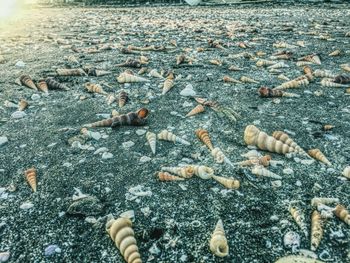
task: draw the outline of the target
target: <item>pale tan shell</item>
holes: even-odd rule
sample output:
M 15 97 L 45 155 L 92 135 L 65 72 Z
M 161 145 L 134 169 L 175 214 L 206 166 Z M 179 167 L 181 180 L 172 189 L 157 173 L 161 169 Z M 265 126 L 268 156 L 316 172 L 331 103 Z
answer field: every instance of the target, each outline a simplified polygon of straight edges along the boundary
M 25 171 L 24 174 L 28 183 L 34 192 L 38 191 L 37 190 L 37 172 L 35 168 L 33 168 L 35 167 L 31 168 Z
M 300 67 L 307 65 L 310 65 L 314 63 L 307 61 L 299 61 L 295 64 Z
M 107 96 L 106 101 L 107 99 L 107 104 L 110 105 L 114 102 L 116 101 L 116 96 L 115 98 L 114 94 L 111 94 Z
M 150 76 L 158 78 L 162 78 L 163 80 L 163 76 L 159 73 L 158 73 L 156 69 L 152 69 L 149 73 Z
M 274 43 L 273 46 L 273 47 L 278 48 L 296 48 L 297 46 L 289 44 L 285 42 L 276 42 L 278 43 Z
M 245 166 L 250 166 L 261 165 L 266 167 L 269 166 L 271 158 L 271 156 L 269 155 L 265 155 L 265 156 L 254 158 L 236 163 L 237 164 L 244 167 Z
M 308 85 L 309 83 L 308 78 L 305 76 L 301 76 L 301 77 L 291 80 L 287 82 L 283 83 L 280 85 L 274 88 L 275 89 L 282 89 L 297 88 L 301 86 Z
M 223 79 L 224 82 L 229 83 L 237 83 L 238 84 L 243 82 L 240 81 L 235 79 L 228 76 L 224 76 Z
M 211 237 L 210 244 L 210 249 L 213 254 L 220 257 L 224 257 L 228 255 L 229 254 L 229 250 L 228 243 L 226 238 L 222 220 L 220 218 L 217 223 L 214 231 Z
M 325 156 L 319 149 L 312 149 L 308 151 L 308 153 L 311 157 L 324 163 L 328 165 L 329 166 L 333 165 L 330 162 Z
M 307 257 L 299 255 L 288 255 L 290 256 L 286 256 L 277 260 L 275 263 L 324 263 L 324 261 L 322 261 L 309 257 Z
M 344 88 L 349 86 L 347 85 L 333 82 L 333 80 L 331 79 L 325 78 L 323 79 L 322 79 L 320 83 L 322 85 L 320 86 L 327 87 L 337 87 L 342 88 L 342 87 Z
M 204 106 L 202 104 L 198 104 L 195 108 L 193 108 L 190 112 L 186 114 L 186 117 L 188 117 L 204 112 L 205 110 Z
M 87 76 L 87 75 L 84 70 L 79 68 L 80 69 L 56 69 L 56 71 L 57 75 L 62 76 Z
M 336 77 L 336 74 L 335 74 L 328 70 L 322 70 L 318 69 L 314 71 L 313 74 L 315 77 L 328 78 L 332 78 L 332 79 Z
M 350 72 L 350 65 L 348 64 L 344 64 L 340 65 L 341 69 L 346 70 L 344 71 Z
M 156 134 L 148 131 L 146 134 L 146 137 L 152 152 L 154 155 L 156 152 L 156 138 L 157 138 Z
M 311 199 L 311 206 L 316 207 L 321 204 L 326 205 L 332 204 L 334 203 L 338 203 L 340 202 L 339 198 L 335 198 L 321 197 L 315 197 Z
M 350 225 L 350 214 L 348 210 L 342 205 L 338 204 L 335 208 L 334 213 L 338 218 L 347 224 Z
M 93 93 L 97 93 L 105 95 L 107 94 L 102 88 L 100 85 L 92 83 L 87 83 L 86 82 L 85 87 L 88 91 L 89 92 Z
M 162 95 L 166 94 L 174 85 L 174 79 L 170 78 L 168 78 L 164 81 L 163 86 Z
M 289 145 L 289 146 L 294 148 L 295 150 L 295 152 L 297 152 L 301 154 L 306 155 L 306 152 L 293 140 L 289 137 L 289 135 L 282 131 L 274 131 L 272 135 L 275 139 L 281 141 L 285 144 Z
M 28 106 L 28 102 L 26 100 L 22 99 L 21 99 L 18 105 L 18 111 L 24 111 Z
M 295 150 L 294 148 L 282 142 L 277 140 L 273 137 L 268 135 L 264 132 L 260 131 L 258 128 L 253 125 L 250 125 L 246 127 L 244 134 L 244 140 L 247 145 L 251 145 L 256 146 L 260 149 L 278 153 L 286 154 L 287 153 L 294 152 Z
M 274 69 L 285 68 L 289 67 L 286 63 L 282 62 L 278 62 L 278 63 L 272 65 L 267 68 L 270 69 Z
M 259 82 L 251 78 L 244 76 L 243 75 L 240 79 L 241 82 L 246 83 L 259 83 Z
M 214 170 L 211 168 L 206 166 L 200 165 L 194 165 L 192 166 L 194 170 L 194 174 L 203 179 L 208 179 L 212 178 L 214 174 Z
M 158 174 L 157 175 L 160 181 L 182 181 L 186 179 L 173 175 L 172 175 L 167 172 L 158 172 Z
M 348 166 L 344 168 L 342 175 L 347 178 L 350 179 L 350 166 Z
M 323 228 L 322 221 L 320 213 L 316 210 L 314 211 L 313 212 L 311 218 L 311 249 L 312 251 L 316 251 L 320 243 L 323 236 Z
M 335 50 L 328 55 L 330 56 L 339 56 L 341 53 L 341 51 L 339 50 Z
M 252 172 L 254 175 L 268 177 L 279 180 L 283 178 L 282 177 L 268 170 L 262 166 L 255 166 L 254 168 L 253 166 Z
M 296 223 L 298 225 L 305 235 L 305 236 L 307 239 L 309 234 L 308 227 L 306 224 L 305 218 L 301 211 L 296 208 L 292 206 L 290 206 L 289 209 L 289 211 L 292 217 Z
M 117 78 L 118 83 L 132 83 L 143 82 L 147 82 L 150 80 L 141 77 L 130 74 L 123 72 Z
M 6 100 L 5 99 L 4 105 L 5 107 L 10 108 L 17 108 L 18 106 L 18 105 L 10 101 Z
M 225 156 L 221 149 L 217 147 L 215 148 L 212 150 L 211 149 L 211 154 L 214 158 L 217 163 L 223 163 L 225 160 Z
M 280 74 L 276 77 L 279 79 L 285 81 L 290 81 L 290 79 L 286 76 L 282 74 Z
M 180 176 L 184 178 L 191 178 L 194 174 L 194 170 L 193 166 L 185 166 L 181 167 L 162 167 L 161 170 L 164 171 Z
M 212 143 L 210 139 L 208 131 L 203 129 L 197 129 L 196 132 L 195 132 L 198 138 L 212 151 L 214 148 Z
M 212 178 L 224 186 L 229 189 L 238 189 L 240 186 L 240 181 L 233 178 L 230 178 L 218 176 L 213 175 Z
M 106 223 L 106 229 L 109 234 L 111 238 L 115 243 L 116 247 L 120 250 L 120 252 L 123 256 L 126 262 L 131 263 L 142 263 L 141 257 L 139 251 L 132 227 L 132 222 L 127 218 L 118 218 L 117 220 L 113 219 Z
M 162 130 L 157 136 L 159 140 L 162 140 L 171 141 L 175 143 L 180 143 L 185 145 L 189 145 L 191 144 L 187 141 L 166 130 Z
M 268 66 L 276 64 L 276 61 L 272 61 L 266 60 L 260 59 L 262 60 L 258 60 L 256 63 L 257 66 L 259 67 L 264 66 Z

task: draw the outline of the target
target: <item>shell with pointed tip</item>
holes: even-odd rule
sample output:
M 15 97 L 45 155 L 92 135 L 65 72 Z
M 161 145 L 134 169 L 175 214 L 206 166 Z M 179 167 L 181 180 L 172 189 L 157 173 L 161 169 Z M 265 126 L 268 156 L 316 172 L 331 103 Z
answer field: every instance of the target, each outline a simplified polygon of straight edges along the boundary
M 178 143 L 186 145 L 190 145 L 191 144 L 187 141 L 166 130 L 162 130 L 157 136 L 159 140 L 162 140 L 171 141 L 175 143 L 177 142 Z
M 102 88 L 101 86 L 97 84 L 91 83 L 90 84 L 89 82 L 85 84 L 85 88 L 86 88 L 88 92 L 95 93 L 97 93 L 105 95 L 107 94 Z
M 101 70 L 94 68 L 90 68 L 89 70 L 88 68 L 88 72 L 87 70 L 89 76 L 96 76 L 96 77 L 108 75 L 112 73 L 113 72 L 102 70 Z
M 87 75 L 83 69 L 77 68 L 79 69 L 56 69 L 56 72 L 58 76 L 85 76 Z
M 217 147 L 211 150 L 211 154 L 214 158 L 217 163 L 223 163 L 225 160 L 225 156 L 223 152 L 222 152 L 220 148 Z
M 308 66 L 304 66 L 303 71 L 304 72 L 306 77 L 307 77 L 309 81 L 312 81 L 314 78 L 313 72 L 311 67 L 307 65 Z
M 150 80 L 141 77 L 130 74 L 123 72 L 125 73 L 121 73 L 117 78 L 118 83 L 122 84 L 123 83 L 132 83 L 143 82 L 147 82 Z
M 267 68 L 270 69 L 277 69 L 282 68 L 286 68 L 290 67 L 285 63 L 283 62 L 279 62 L 277 63 L 272 65 Z
M 274 131 L 272 135 L 275 139 L 281 141 L 286 144 L 295 149 L 295 151 L 301 154 L 306 155 L 306 152 L 293 140 L 289 137 L 289 135 L 282 131 Z
M 206 166 L 200 165 L 195 165 L 193 166 L 192 166 L 194 170 L 194 174 L 201 178 L 206 180 L 212 178 L 212 177 L 214 174 L 214 170 L 211 168 Z
M 336 76 L 335 74 L 328 70 L 322 70 L 318 69 L 314 71 L 313 74 L 315 77 L 328 78 L 335 78 Z
M 324 163 L 328 165 L 329 166 L 331 166 L 331 163 L 330 162 L 325 156 L 319 149 L 312 149 L 308 151 L 308 153 L 311 157 Z
M 299 61 L 295 64 L 300 67 L 307 65 L 311 65 L 312 63 L 308 61 Z
M 243 82 L 240 81 L 235 79 L 228 76 L 224 76 L 223 79 L 224 82 L 229 83 L 238 83 L 238 84 Z
M 156 134 L 148 131 L 146 134 L 146 138 L 153 154 L 157 153 L 156 152 L 156 136 L 157 138 Z
M 314 211 L 313 212 L 311 218 L 311 249 L 312 251 L 316 251 L 320 243 L 323 236 L 323 228 L 322 221 L 320 213 L 316 210 Z
M 107 99 L 107 104 L 110 105 L 115 101 L 116 101 L 116 99 L 114 95 L 115 94 L 111 94 L 107 96 L 106 101 Z
M 160 181 L 181 181 L 186 179 L 173 175 L 169 174 L 171 173 L 165 172 L 158 172 L 157 177 L 158 177 Z
M 28 75 L 22 75 L 20 78 L 20 80 L 21 84 L 25 86 L 34 90 L 37 90 L 37 88 L 34 83 L 30 76 Z
M 37 172 L 35 168 L 33 168 L 35 167 L 31 168 L 25 171 L 24 174 L 28 183 L 34 192 L 38 191 L 37 190 Z
M 308 85 L 309 83 L 308 78 L 306 76 L 302 76 L 300 77 L 287 82 L 283 83 L 280 85 L 274 88 L 275 89 L 282 89 L 297 88 L 301 86 Z
M 268 177 L 278 180 L 282 179 L 282 177 L 268 170 L 262 166 L 255 166 L 254 168 L 253 166 L 252 172 L 254 175 Z
M 149 73 L 149 75 L 153 77 L 160 78 L 162 79 L 164 77 L 159 73 L 158 73 L 156 69 L 152 69 Z
M 260 67 L 264 66 L 268 66 L 276 64 L 276 61 L 262 60 L 258 60 L 256 63 L 257 66 Z
M 350 64 L 342 64 L 340 67 L 344 70 L 350 72 Z
M 196 132 L 195 132 L 199 140 L 203 142 L 210 150 L 213 150 L 214 148 L 212 143 L 210 139 L 208 131 L 203 129 L 197 129 Z
M 65 85 L 58 82 L 52 78 L 46 78 L 45 80 L 49 88 L 52 89 L 68 90 L 68 89 Z
M 342 53 L 341 52 L 340 50 L 336 50 L 332 52 L 328 55 L 331 56 L 338 56 Z
M 131 263 L 142 263 L 141 257 L 139 251 L 132 227 L 132 222 L 127 218 L 118 218 L 117 220 L 113 219 L 107 222 L 106 226 L 106 230 L 124 258 L 126 262 Z
M 339 75 L 335 77 L 333 81 L 336 83 L 343 84 L 349 84 L 350 82 L 350 76 L 344 75 Z
M 194 170 L 193 166 L 185 166 L 181 167 L 162 167 L 161 170 L 164 171 L 180 176 L 184 178 L 191 178 L 194 174 Z
M 163 84 L 163 86 L 162 95 L 166 94 L 174 85 L 174 77 L 171 73 L 171 75 L 167 77 Z
M 249 166 L 262 165 L 266 167 L 269 166 L 271 158 L 271 156 L 269 155 L 265 155 L 265 156 L 258 158 L 254 158 L 247 160 L 236 163 L 237 164 L 241 166 Z
M 244 134 L 244 140 L 247 145 L 257 146 L 259 149 L 284 154 L 292 152 L 296 151 L 295 150 L 294 148 L 282 142 L 277 140 L 273 137 L 268 135 L 264 132 L 260 131 L 258 128 L 253 125 L 250 125 L 246 127 Z
M 18 111 L 24 111 L 28 106 L 28 102 L 26 100 L 22 99 L 21 99 L 18 106 Z
M 350 179 L 350 166 L 348 166 L 344 168 L 342 175 L 347 178 Z
M 311 202 L 311 206 L 315 207 L 321 204 L 326 205 L 332 204 L 334 203 L 338 203 L 340 202 L 339 198 L 320 197 L 314 197 L 316 198 L 312 198 Z
M 296 208 L 297 207 L 290 206 L 289 209 L 289 211 L 292 217 L 296 223 L 300 228 L 303 232 L 306 238 L 308 238 L 309 233 L 308 232 L 308 226 L 306 224 L 305 218 L 301 211 Z
M 205 109 L 203 105 L 202 104 L 198 104 L 195 108 L 193 108 L 190 112 L 186 114 L 186 117 L 189 117 L 200 113 L 205 111 Z
M 224 257 L 228 255 L 229 254 L 229 250 L 228 243 L 226 238 L 222 220 L 220 218 L 217 223 L 214 231 L 211 237 L 210 244 L 210 249 L 213 254 L 220 257 Z
M 348 85 L 337 83 L 332 80 L 332 79 L 325 78 L 323 79 L 322 79 L 320 83 L 322 85 L 320 86 L 327 87 L 337 87 L 341 88 L 348 87 Z
M 121 109 L 124 105 L 125 105 L 128 100 L 128 93 L 124 91 L 122 91 L 119 93 L 118 100 L 118 104 Z
M 255 80 L 245 76 L 242 76 L 240 79 L 241 82 L 246 83 L 259 83 L 259 82 Z
M 350 225 L 350 214 L 348 210 L 342 205 L 338 204 L 335 208 L 334 210 L 334 214 L 341 220 L 347 224 Z
M 240 182 L 237 180 L 233 178 L 230 178 L 218 176 L 213 175 L 212 178 L 216 181 L 223 185 L 224 186 L 229 189 L 238 189 L 240 186 Z
M 48 93 L 48 86 L 45 80 L 43 79 L 42 79 L 38 81 L 37 85 L 38 89 L 42 91 L 43 92 Z

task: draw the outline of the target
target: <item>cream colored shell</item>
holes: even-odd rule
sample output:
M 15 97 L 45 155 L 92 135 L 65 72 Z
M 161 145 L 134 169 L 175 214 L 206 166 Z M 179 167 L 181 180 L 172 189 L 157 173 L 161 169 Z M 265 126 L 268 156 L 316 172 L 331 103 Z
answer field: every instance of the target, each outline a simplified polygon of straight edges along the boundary
M 217 223 L 214 231 L 211 237 L 210 244 L 210 249 L 213 254 L 219 257 L 224 257 L 228 255 L 229 254 L 229 250 L 228 243 L 226 238 L 222 220 L 220 218 Z

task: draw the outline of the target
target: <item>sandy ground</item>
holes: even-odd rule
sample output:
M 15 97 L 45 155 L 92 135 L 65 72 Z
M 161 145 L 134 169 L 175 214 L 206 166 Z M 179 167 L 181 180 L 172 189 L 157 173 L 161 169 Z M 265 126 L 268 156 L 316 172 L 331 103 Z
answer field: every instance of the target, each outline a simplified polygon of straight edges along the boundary
M 107 215 L 111 214 L 116 217 L 128 210 L 134 210 L 133 226 L 142 258 L 146 262 L 274 262 L 280 257 L 293 252 L 284 246 L 283 237 L 289 230 L 300 234 L 302 253 L 310 249 L 310 238 L 305 238 L 287 210 L 290 203 L 295 201 L 305 215 L 309 227 L 312 209 L 310 202 L 313 197 L 338 197 L 342 204 L 350 208 L 349 181 L 340 175 L 344 167 L 350 164 L 350 149 L 349 96 L 344 95 L 345 88 L 327 88 L 319 86 L 320 78 L 303 87 L 291 90 L 300 98 L 263 99 L 258 96 L 257 90 L 261 85 L 275 87 L 283 82 L 265 68 L 256 66 L 256 51 L 266 52 L 263 59 L 280 50 L 272 46 L 279 40 L 295 46 L 291 60 L 284 61 L 290 68 L 282 68 L 283 74 L 292 80 L 302 74 L 302 68 L 296 66 L 296 59 L 315 52 L 321 57 L 322 65 L 310 65 L 314 69 L 327 69 L 337 74 L 344 73 L 339 65 L 350 62 L 350 38 L 344 36 L 350 29 L 349 6 L 319 6 L 232 8 L 201 8 L 71 9 L 44 9 L 27 11 L 21 19 L 0 25 L 0 54 L 5 60 L 0 66 L 0 136 L 7 136 L 8 142 L 0 147 L 0 252 L 11 252 L 9 262 L 124 262 L 105 229 Z M 272 154 L 272 159 L 284 163 L 268 169 L 282 176 L 280 187 L 273 186 L 274 179 L 257 177 L 251 173 L 249 168 L 232 167 L 216 163 L 208 151 L 195 136 L 194 131 L 199 128 L 207 129 L 214 144 L 220 148 L 233 163 L 243 160 L 241 156 L 249 150 L 243 140 L 244 128 L 253 123 L 262 130 L 271 133 L 275 130 L 287 130 L 303 149 L 319 148 L 333 164 L 330 168 L 319 162 L 308 164 L 277 154 Z M 150 60 L 148 67 L 159 71 L 173 69 L 178 78 L 173 89 L 162 97 L 161 92 L 162 80 L 145 76 L 152 81 L 146 84 L 120 85 L 114 77 L 126 69 L 114 66 L 130 57 L 138 59 L 141 54 L 122 54 L 120 46 L 142 46 L 149 44 L 169 46 L 175 38 L 178 47 L 166 52 L 143 52 Z M 144 127 L 104 128 L 93 130 L 103 137 L 98 140 L 81 140 L 81 147 L 72 147 L 69 143 L 78 138 L 82 125 L 102 119 L 101 114 L 110 114 L 113 108 L 122 113 L 146 107 L 151 111 Z M 76 67 L 90 65 L 113 72 L 110 76 L 55 77 L 69 87 L 69 91 L 49 90 L 49 96 L 15 84 L 15 80 L 24 72 L 36 80 L 53 74 L 56 68 Z M 212 180 L 203 180 L 197 177 L 181 182 L 159 182 L 154 175 L 162 166 L 176 166 L 180 164 L 203 164 L 214 168 L 217 175 L 234 177 L 242 182 L 239 190 L 229 190 Z M 316 254 L 333 262 L 345 262 L 350 259 L 349 227 L 335 217 L 325 220 L 324 235 Z M 197 103 L 191 98 L 179 95 L 187 84 L 192 84 L 198 96 L 213 100 L 240 113 L 241 117 L 235 124 L 208 107 L 204 113 L 190 118 L 183 118 Z M 229 257 L 221 259 L 211 254 L 208 244 L 212 232 L 219 217 L 223 220 L 230 249 Z M 118 94 L 121 88 L 128 92 L 130 100 L 121 110 L 116 104 L 107 105 L 105 96 L 86 92 L 83 84 L 89 81 L 100 83 L 106 92 Z M 152 155 L 144 134 L 148 130 L 157 133 L 166 128 L 190 142 L 191 147 L 158 140 L 156 155 Z M 4 106 L 6 100 L 16 103 L 22 98 L 30 103 L 23 118 L 17 119 L 10 117 L 16 109 Z M 33 194 L 23 175 L 24 171 L 33 166 L 37 169 L 38 190 Z M 244 75 L 260 82 L 230 85 L 222 82 L 224 74 L 237 79 Z M 187 55 L 196 59 L 193 64 L 176 66 L 176 56 L 184 53 L 184 48 L 189 48 Z M 226 50 L 210 48 L 207 42 L 209 38 L 221 41 Z M 150 195 L 135 198 L 128 190 L 137 186 Z M 77 207 L 69 209 L 79 191 L 92 197 L 78 200 Z M 75 55 L 81 65 L 71 65 L 65 57 Z M 254 54 L 249 58 L 228 58 L 243 52 Z M 223 60 L 223 66 L 210 65 L 210 59 Z M 233 64 L 245 70 L 233 72 L 227 69 Z M 335 129 L 326 132 L 321 129 L 326 124 L 334 125 Z M 337 49 L 341 50 L 340 56 L 331 57 L 327 54 Z M 103 159 L 102 147 L 114 157 Z M 240 48 L 237 43 L 244 41 L 250 46 L 246 49 Z M 16 66 L 17 61 L 24 61 L 25 68 Z M 297 41 L 304 41 L 305 47 L 296 46 Z M 195 52 L 198 47 L 204 48 L 204 52 Z M 109 51 L 100 48 L 105 45 L 110 46 Z M 88 52 L 97 47 L 98 53 Z M 68 210 L 79 214 L 68 214 Z

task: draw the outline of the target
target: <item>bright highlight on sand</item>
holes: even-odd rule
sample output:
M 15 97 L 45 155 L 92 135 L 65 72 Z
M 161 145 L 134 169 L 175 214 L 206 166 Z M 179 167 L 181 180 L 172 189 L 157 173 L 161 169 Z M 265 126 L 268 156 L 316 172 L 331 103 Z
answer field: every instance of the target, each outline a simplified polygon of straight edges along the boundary
M 0 0 L 0 20 L 4 20 L 4 19 L 12 17 L 19 9 L 19 1 L 15 0 Z

